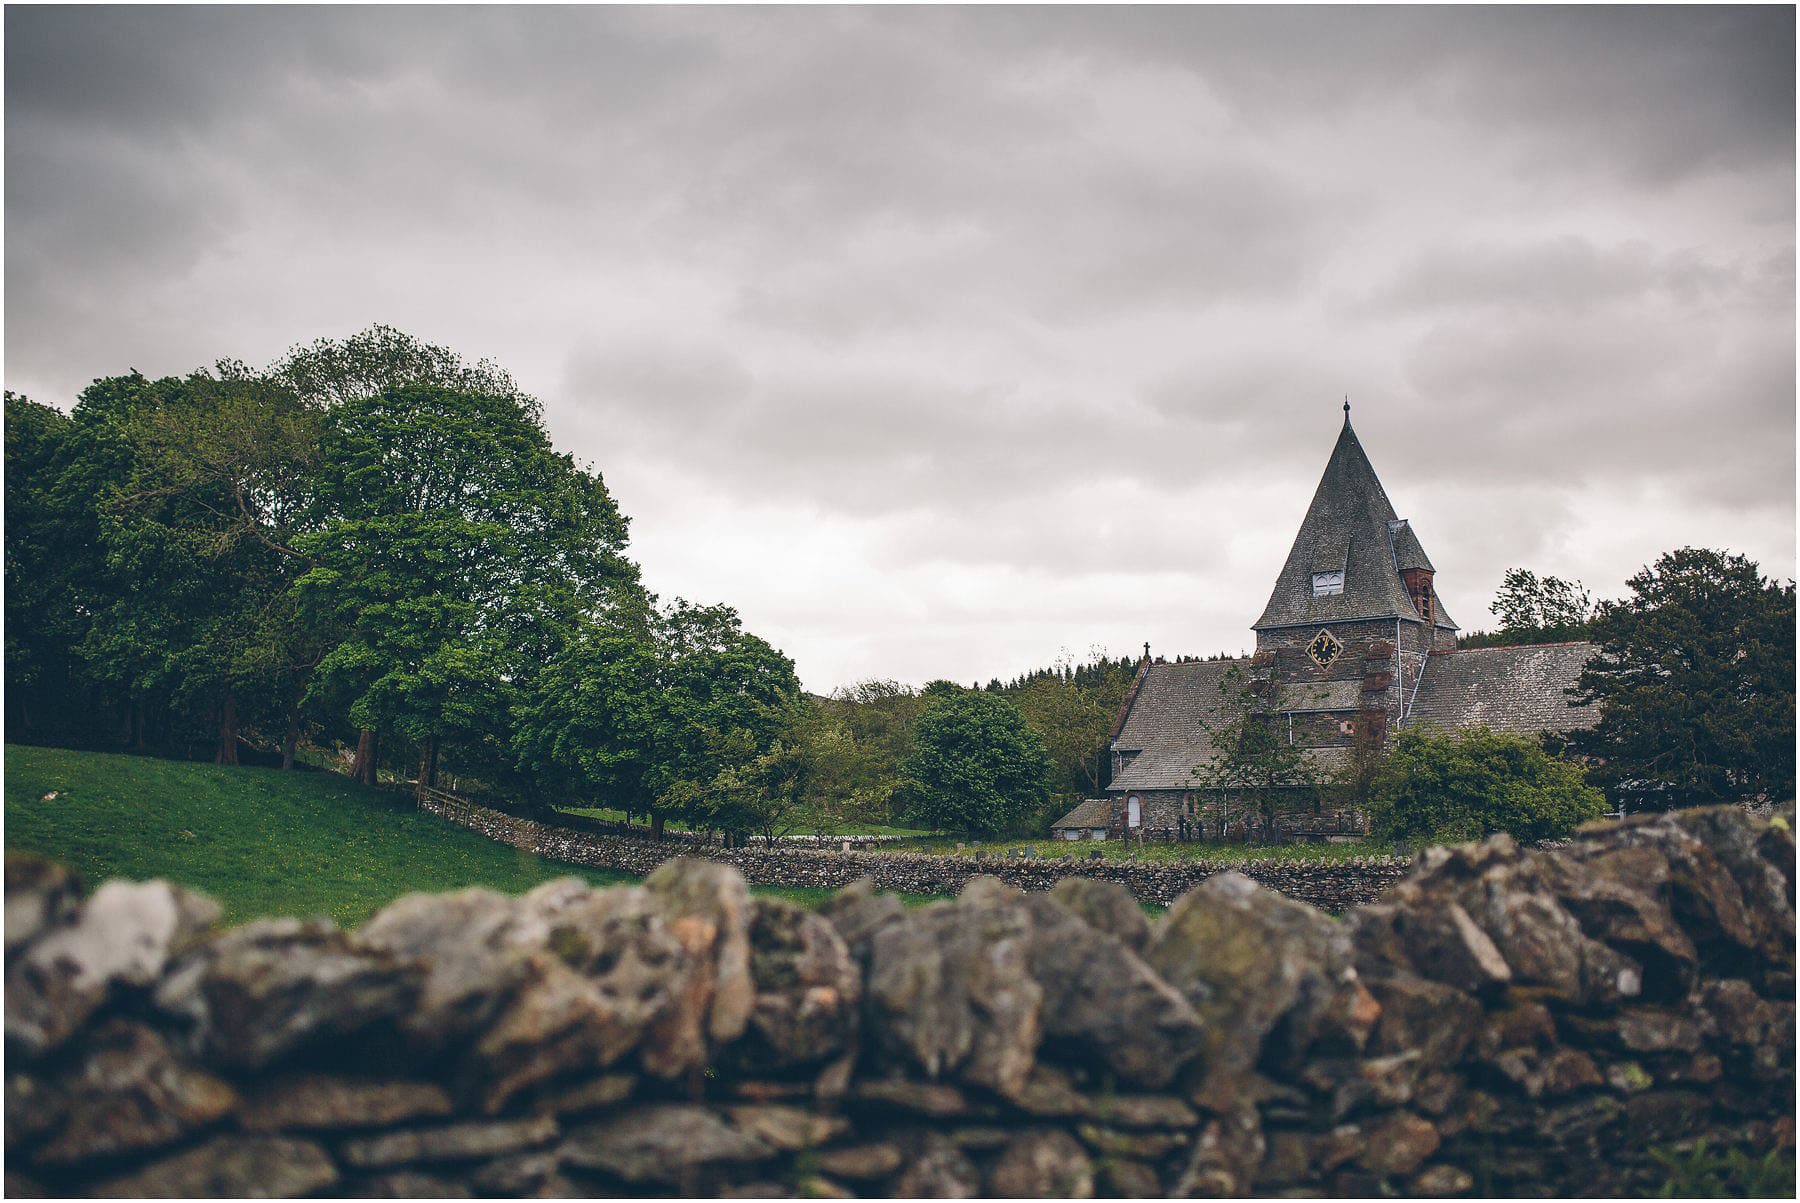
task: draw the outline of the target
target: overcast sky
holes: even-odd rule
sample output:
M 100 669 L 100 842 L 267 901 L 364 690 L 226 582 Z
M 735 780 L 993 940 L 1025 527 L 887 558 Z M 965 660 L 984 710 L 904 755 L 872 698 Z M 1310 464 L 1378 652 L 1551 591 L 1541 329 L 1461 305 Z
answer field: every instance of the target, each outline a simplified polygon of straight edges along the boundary
M 1579 578 L 1604 597 L 1662 551 L 1689 543 L 1746 552 L 1783 578 L 1795 572 L 1795 21 L 1793 9 L 241 9 L 51 9 L 5 9 L 5 384 L 64 408 L 99 374 L 183 372 L 227 355 L 266 364 L 293 344 L 384 323 L 502 365 L 543 401 L 554 442 L 601 469 L 632 521 L 633 551 L 654 591 L 733 605 L 822 692 L 864 678 L 987 680 L 1089 652 L 1244 650 L 1339 429 L 1343 395 L 1375 468 L 1435 562 L 1444 607 L 1465 629 L 1492 625 L 1487 606 L 1508 566 Z

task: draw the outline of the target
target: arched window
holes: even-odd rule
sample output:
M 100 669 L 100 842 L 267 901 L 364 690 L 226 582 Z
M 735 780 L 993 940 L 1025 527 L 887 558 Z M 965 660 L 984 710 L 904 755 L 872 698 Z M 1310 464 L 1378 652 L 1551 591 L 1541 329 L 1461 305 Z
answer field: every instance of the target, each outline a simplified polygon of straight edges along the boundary
M 1128 811 L 1127 820 L 1129 828 L 1136 828 L 1140 826 L 1142 821 L 1141 804 L 1139 797 L 1134 794 L 1128 796 L 1127 801 Z

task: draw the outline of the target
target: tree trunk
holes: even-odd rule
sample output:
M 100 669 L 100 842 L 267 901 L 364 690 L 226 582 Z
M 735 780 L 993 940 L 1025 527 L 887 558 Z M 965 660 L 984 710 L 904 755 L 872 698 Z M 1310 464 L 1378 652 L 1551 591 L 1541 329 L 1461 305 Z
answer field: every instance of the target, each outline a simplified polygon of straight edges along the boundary
M 651 828 L 653 839 L 659 841 L 663 839 L 664 823 L 664 816 L 659 812 L 651 812 Z
M 376 780 L 375 761 L 378 749 L 375 732 L 364 728 L 359 733 L 359 739 L 351 774 L 352 780 L 367 785 L 374 785 Z
M 286 729 L 283 737 L 281 768 L 285 770 L 291 770 L 295 762 L 296 753 L 301 731 L 298 702 L 289 708 Z
M 215 764 L 235 766 L 239 764 L 238 749 L 238 737 L 236 723 L 236 700 L 234 692 L 227 691 L 221 707 L 219 735 L 215 756 Z
M 418 791 L 422 796 L 424 791 L 435 787 L 438 755 L 438 739 L 433 736 L 426 739 L 421 750 L 421 758 L 418 776 Z

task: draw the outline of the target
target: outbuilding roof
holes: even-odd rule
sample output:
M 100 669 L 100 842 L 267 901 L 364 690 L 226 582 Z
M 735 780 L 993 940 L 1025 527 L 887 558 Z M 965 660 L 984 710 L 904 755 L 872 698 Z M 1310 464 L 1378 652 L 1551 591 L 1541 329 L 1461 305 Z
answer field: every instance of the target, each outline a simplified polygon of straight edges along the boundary
M 1485 725 L 1499 731 L 1530 736 L 1546 731 L 1561 733 L 1593 727 L 1600 719 L 1598 706 L 1572 707 L 1564 691 L 1575 684 L 1583 666 L 1600 650 L 1591 642 L 1564 643 L 1460 650 L 1432 654 L 1404 725 L 1449 730 Z
M 1107 798 L 1085 799 L 1061 819 L 1051 825 L 1051 830 L 1106 828 L 1110 826 L 1112 801 Z

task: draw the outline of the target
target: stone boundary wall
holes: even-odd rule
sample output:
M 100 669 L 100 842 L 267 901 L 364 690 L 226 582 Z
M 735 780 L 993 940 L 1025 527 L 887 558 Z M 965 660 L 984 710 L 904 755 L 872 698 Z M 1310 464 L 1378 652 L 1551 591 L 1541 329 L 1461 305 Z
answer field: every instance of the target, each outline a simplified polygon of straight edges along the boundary
M 558 811 L 555 825 L 586 833 L 646 842 L 655 842 L 644 827 Z M 775 837 L 776 845 L 807 847 L 836 847 L 847 841 L 853 846 L 878 846 L 902 841 L 911 837 L 899 835 L 857 835 L 823 836 L 807 834 L 789 834 Z M 517 818 L 533 818 L 532 813 L 524 813 L 504 803 L 478 802 L 449 791 L 427 789 L 426 797 L 450 804 L 475 805 Z M 718 845 L 719 841 L 712 834 L 665 828 L 661 842 L 705 847 Z M 748 837 L 767 847 L 764 836 L 756 835 Z M 410 793 L 418 797 L 416 787 Z
M 748 1196 L 1645 1195 L 1668 1180 L 1651 1150 L 1705 1140 L 1712 1151 L 1792 1149 L 1794 1134 L 1794 844 L 1792 807 L 1765 821 L 1728 808 L 1646 818 L 1590 830 L 1557 851 L 1524 851 L 1505 838 L 1428 852 L 1384 900 L 1336 920 L 1230 872 L 1207 879 L 1152 924 L 1119 884 L 1071 877 L 1046 896 L 979 877 L 956 900 L 908 910 L 860 882 L 814 911 L 751 895 L 737 869 L 704 859 L 674 859 L 641 884 L 597 890 L 568 877 L 514 899 L 481 889 L 398 899 L 351 933 L 323 920 L 267 920 L 219 931 L 217 904 L 168 883 L 107 882 L 86 899 L 67 870 L 37 858 L 8 858 L 5 881 L 5 1190 L 8 1196 Z
M 1334 912 L 1371 902 L 1406 874 L 1412 861 L 1396 857 L 1360 857 L 1337 861 L 1304 862 L 1269 858 L 1243 862 L 1144 862 L 976 859 L 964 856 L 830 850 L 786 847 L 730 849 L 690 845 L 666 846 L 645 840 L 619 838 L 525 818 L 461 799 L 437 795 L 420 800 L 421 809 L 507 845 L 570 864 L 617 870 L 643 877 L 671 858 L 690 855 L 734 866 L 753 883 L 838 889 L 866 876 L 878 890 L 915 894 L 955 893 L 977 876 L 992 876 L 1025 890 L 1048 891 L 1064 878 L 1077 877 L 1120 884 L 1143 902 L 1165 906 L 1209 877 L 1233 870 L 1292 898 Z

